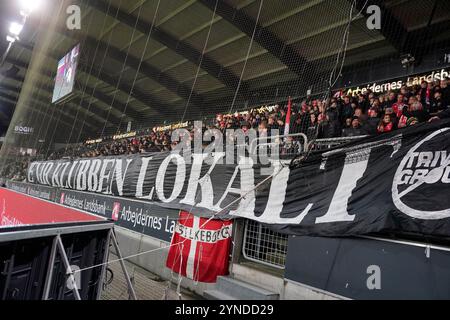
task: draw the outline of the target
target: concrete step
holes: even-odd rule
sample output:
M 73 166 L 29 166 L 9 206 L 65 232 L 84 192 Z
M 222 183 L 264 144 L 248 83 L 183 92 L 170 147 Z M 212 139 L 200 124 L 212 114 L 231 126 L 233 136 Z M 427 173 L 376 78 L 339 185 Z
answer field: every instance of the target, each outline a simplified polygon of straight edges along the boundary
M 256 286 L 246 282 L 228 277 L 222 276 L 217 279 L 215 291 L 218 291 L 226 295 L 242 300 L 278 300 L 279 296 L 278 294 Z
M 203 297 L 208 300 L 237 300 L 236 298 L 228 295 L 222 292 L 215 290 L 207 290 L 203 292 Z

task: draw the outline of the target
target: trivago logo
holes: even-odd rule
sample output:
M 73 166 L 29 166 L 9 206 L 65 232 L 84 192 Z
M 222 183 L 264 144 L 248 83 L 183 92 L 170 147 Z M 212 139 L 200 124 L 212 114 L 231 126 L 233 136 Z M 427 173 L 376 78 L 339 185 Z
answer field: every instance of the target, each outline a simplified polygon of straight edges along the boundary
M 393 201 L 397 209 L 409 216 L 420 219 L 429 220 L 436 220 L 450 217 L 450 153 L 447 147 L 441 145 L 444 140 L 447 144 L 450 139 L 450 128 L 446 128 L 434 132 L 418 143 L 408 152 L 400 164 L 396 172 L 392 188 Z

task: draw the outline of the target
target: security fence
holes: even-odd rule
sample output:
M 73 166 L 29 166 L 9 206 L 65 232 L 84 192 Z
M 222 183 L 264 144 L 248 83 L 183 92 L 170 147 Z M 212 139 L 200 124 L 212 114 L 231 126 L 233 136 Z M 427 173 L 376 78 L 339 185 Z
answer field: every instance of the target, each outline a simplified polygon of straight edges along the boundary
M 243 255 L 245 259 L 279 269 L 284 269 L 287 252 L 288 236 L 274 231 L 255 221 L 247 220 L 245 224 L 243 243 Z M 302 135 L 295 136 L 296 143 L 302 144 L 292 153 L 286 153 L 291 156 L 307 150 L 312 147 L 312 150 L 325 150 L 363 138 L 365 136 L 341 138 L 320 139 L 312 141 L 308 143 L 308 139 Z M 280 144 L 280 150 L 287 149 L 285 145 L 292 143 L 292 140 L 287 140 L 288 136 L 278 136 L 275 143 Z
M 245 259 L 280 269 L 285 269 L 285 261 L 287 253 L 288 236 L 271 230 L 259 223 L 247 219 L 244 231 L 243 250 L 243 255 Z

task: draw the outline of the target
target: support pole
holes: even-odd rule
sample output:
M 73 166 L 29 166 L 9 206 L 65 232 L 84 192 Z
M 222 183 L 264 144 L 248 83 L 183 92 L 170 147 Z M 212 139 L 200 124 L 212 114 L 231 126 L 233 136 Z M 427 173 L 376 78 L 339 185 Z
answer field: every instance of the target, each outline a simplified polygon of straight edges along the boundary
M 54 265 L 56 256 L 58 236 L 56 236 L 53 240 L 52 249 L 51 247 L 51 252 L 47 269 L 47 274 L 45 282 L 43 294 L 42 299 L 44 300 L 48 300 L 49 295 L 52 281 L 53 277 Z
M 72 290 L 74 294 L 76 300 L 81 300 L 81 299 L 76 283 L 75 279 L 73 275 L 73 272 L 70 266 L 69 261 L 64 248 L 60 235 L 59 234 L 56 238 L 57 243 L 60 255 L 61 255 L 63 263 L 69 275 L 69 278 L 71 282 L 72 286 Z
M 123 271 L 124 274 L 127 282 L 129 293 L 132 299 L 133 300 L 137 300 L 136 294 L 132 284 L 122 256 L 120 250 L 114 231 L 112 231 L 111 234 L 112 240 Z
M 113 231 L 111 228 L 108 232 L 107 238 L 105 244 L 105 249 L 104 256 L 102 262 L 103 264 L 101 272 L 99 279 L 99 282 L 97 290 L 97 300 L 100 300 L 102 290 L 103 282 L 103 281 L 105 277 L 109 255 L 109 249 L 111 241 L 111 235 Z

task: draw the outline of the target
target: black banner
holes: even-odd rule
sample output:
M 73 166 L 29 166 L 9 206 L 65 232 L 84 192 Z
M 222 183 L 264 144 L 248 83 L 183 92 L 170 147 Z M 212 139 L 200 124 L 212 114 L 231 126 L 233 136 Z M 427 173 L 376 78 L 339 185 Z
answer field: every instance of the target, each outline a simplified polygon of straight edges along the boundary
M 163 208 L 147 202 L 131 200 L 125 198 L 106 196 L 98 194 L 51 187 L 11 181 L 7 181 L 6 185 L 9 189 L 42 199 L 44 199 L 110 219 L 114 220 L 116 225 L 163 241 L 170 242 L 179 214 L 178 210 Z
M 444 236 L 450 235 L 450 199 L 449 195 L 450 171 L 450 121 L 434 124 L 422 124 L 407 129 L 349 144 L 323 152 L 313 153 L 297 167 L 289 167 L 289 161 L 271 160 L 270 165 L 262 165 L 250 157 L 239 157 L 235 164 L 224 164 L 225 153 L 216 153 L 209 156 L 194 153 L 191 164 L 181 155 L 174 153 L 162 153 L 131 156 L 38 162 L 32 163 L 28 171 L 29 182 L 58 187 L 132 198 L 151 202 L 167 208 L 180 209 L 203 215 L 226 213 L 230 216 L 252 219 L 293 234 L 326 236 L 359 235 L 382 231 L 403 232 Z

